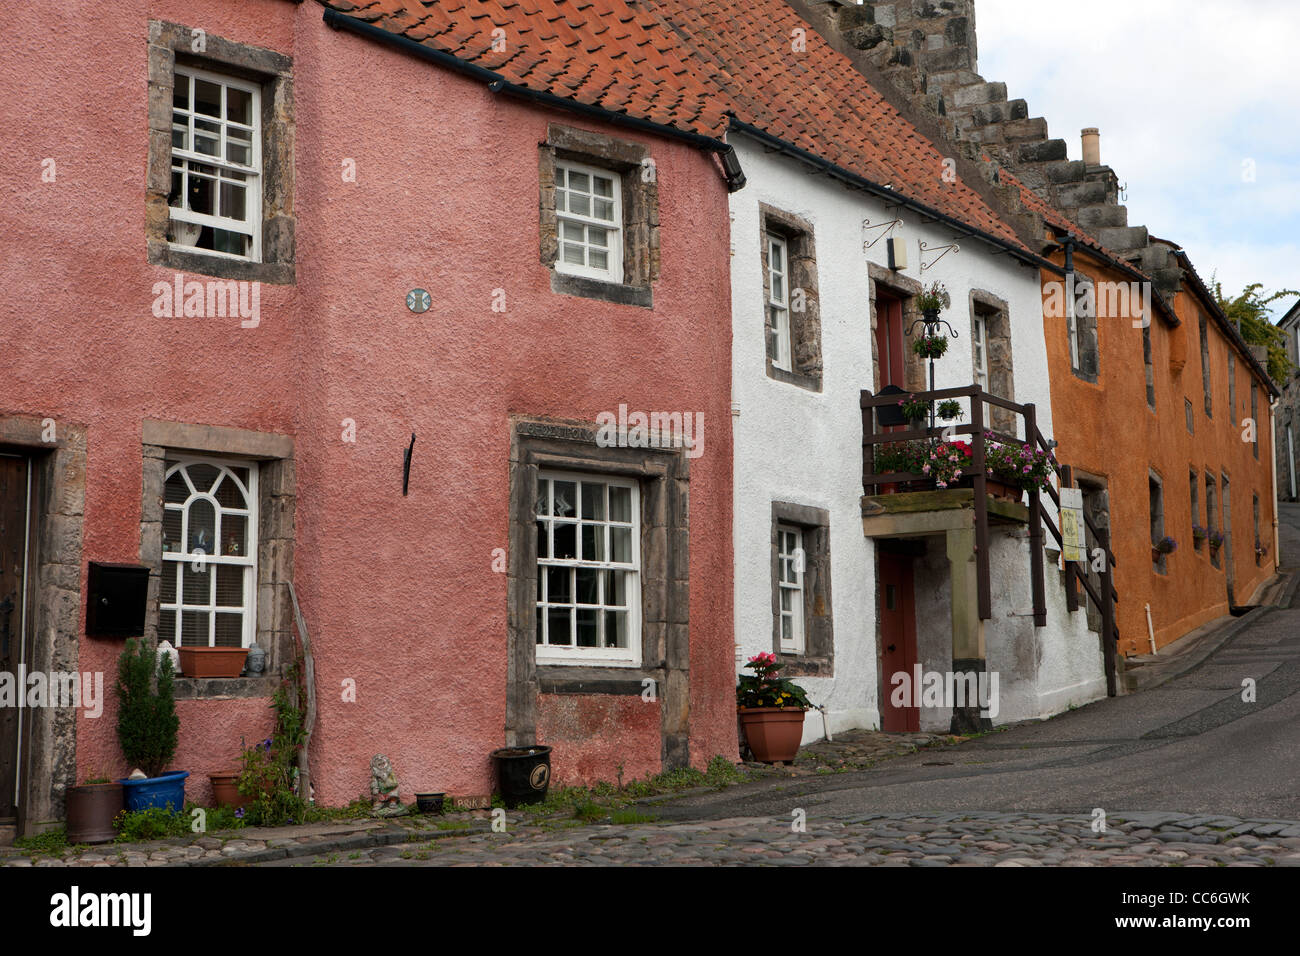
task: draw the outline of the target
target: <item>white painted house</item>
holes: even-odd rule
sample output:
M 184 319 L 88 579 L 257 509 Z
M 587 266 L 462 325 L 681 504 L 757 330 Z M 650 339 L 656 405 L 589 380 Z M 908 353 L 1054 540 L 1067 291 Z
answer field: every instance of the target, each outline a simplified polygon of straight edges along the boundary
M 924 387 L 924 365 L 910 350 L 914 295 L 936 280 L 948 289 L 952 306 L 941 314 L 958 334 L 934 368 L 936 389 L 980 384 L 997 396 L 1036 407 L 1038 429 L 1050 439 L 1052 429 L 1039 260 L 1024 246 L 957 218 L 937 221 L 929 204 L 910 206 L 904 170 L 884 190 L 845 165 L 829 165 L 740 116 L 729 134 L 748 184 L 731 196 L 732 229 L 735 611 L 738 668 L 759 651 L 775 651 L 824 713 L 808 712 L 804 742 L 852 728 L 908 729 L 909 715 L 889 704 L 893 674 L 970 669 L 969 661 L 954 662 L 954 644 L 983 641 L 983 668 L 998 679 L 992 723 L 1042 717 L 1106 694 L 1102 651 L 1082 609 L 1069 613 L 1054 551 L 1045 553 L 1045 626 L 1034 626 L 1028 527 L 1024 522 L 995 523 L 989 529 L 991 617 L 983 622 L 953 612 L 953 591 L 971 598 L 972 536 L 942 533 L 868 537 L 864 530 L 861 394 L 901 380 L 913 392 Z M 909 714 L 916 729 L 949 731 L 953 711 L 945 706 L 923 706 Z M 897 646 L 907 604 L 914 610 L 914 649 Z M 842 162 L 853 153 L 840 142 L 834 152 Z M 970 421 L 967 399 L 958 424 Z M 954 627 L 970 631 L 955 642 Z

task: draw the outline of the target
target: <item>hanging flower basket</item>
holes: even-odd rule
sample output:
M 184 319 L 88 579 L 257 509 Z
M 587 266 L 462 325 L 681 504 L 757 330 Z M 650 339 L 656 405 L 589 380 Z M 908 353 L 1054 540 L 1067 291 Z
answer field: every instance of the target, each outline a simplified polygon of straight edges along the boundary
M 939 359 L 946 353 L 948 346 L 948 340 L 946 336 L 938 335 L 926 335 L 915 340 L 912 346 L 914 353 L 925 359 Z
M 909 395 L 898 402 L 904 419 L 909 422 L 920 422 L 926 419 L 930 411 L 930 403 L 922 400 L 913 395 Z
M 941 310 L 950 307 L 951 303 L 950 295 L 942 283 L 936 281 L 916 296 L 915 303 L 917 309 L 923 313 L 927 322 L 931 322 L 935 320 Z

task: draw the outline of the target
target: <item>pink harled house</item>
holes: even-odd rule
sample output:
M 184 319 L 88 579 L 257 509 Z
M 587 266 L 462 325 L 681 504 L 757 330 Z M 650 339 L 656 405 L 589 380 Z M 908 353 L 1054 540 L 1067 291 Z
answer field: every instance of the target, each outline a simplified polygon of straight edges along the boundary
M 309 752 L 316 802 L 339 806 L 366 792 L 372 755 L 390 758 L 407 802 L 417 790 L 476 796 L 493 790 L 492 749 L 522 743 L 550 744 L 556 783 L 628 779 L 735 754 L 728 192 L 744 179 L 724 141 L 725 108 L 681 67 L 673 34 L 632 2 L 452 3 L 126 0 L 108 5 L 23 5 L 11 10 L 6 30 L 4 301 L 0 348 L 0 602 L 9 601 L 1 670 L 105 677 L 101 714 L 85 704 L 7 712 L 0 724 L 0 816 L 27 833 L 61 819 L 67 786 L 129 771 L 116 740 L 114 677 L 126 634 L 187 648 L 262 648 L 263 673 L 176 680 L 181 742 L 172 766 L 189 772 L 187 799 L 210 804 L 209 774 L 237 766 L 241 748 L 268 735 L 272 691 L 309 632 L 319 710 Z

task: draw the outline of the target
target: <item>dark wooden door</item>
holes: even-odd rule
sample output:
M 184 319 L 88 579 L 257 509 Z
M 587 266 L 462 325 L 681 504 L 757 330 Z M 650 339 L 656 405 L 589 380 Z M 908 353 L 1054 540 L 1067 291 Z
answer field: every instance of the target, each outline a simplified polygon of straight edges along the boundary
M 26 458 L 0 454 L 0 671 L 17 675 L 21 658 L 21 625 L 26 588 L 24 578 L 29 500 L 28 484 L 29 470 Z M 15 817 L 15 791 L 20 710 L 15 707 L 0 707 L 0 819 Z M 15 686 L 15 693 L 23 693 L 23 687 Z
M 896 688 L 895 674 L 905 674 L 910 696 L 904 703 L 916 705 L 920 698 L 920 688 L 914 685 L 914 666 L 917 662 L 916 631 L 912 560 L 910 556 L 878 552 L 878 580 L 881 623 L 880 685 L 882 730 L 889 732 L 919 731 L 919 706 L 896 706 L 893 700 Z
M 880 371 L 880 389 L 892 385 L 905 389 L 905 350 L 902 299 L 878 293 L 877 304 L 876 348 Z

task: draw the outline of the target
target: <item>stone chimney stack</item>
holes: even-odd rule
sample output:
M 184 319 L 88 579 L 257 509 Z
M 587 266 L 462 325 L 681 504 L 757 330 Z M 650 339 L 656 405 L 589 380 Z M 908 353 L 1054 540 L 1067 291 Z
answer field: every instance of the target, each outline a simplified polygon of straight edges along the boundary
M 1099 137 L 1099 128 L 1084 128 L 1082 132 L 1082 154 L 1083 162 L 1088 166 L 1101 166 Z

